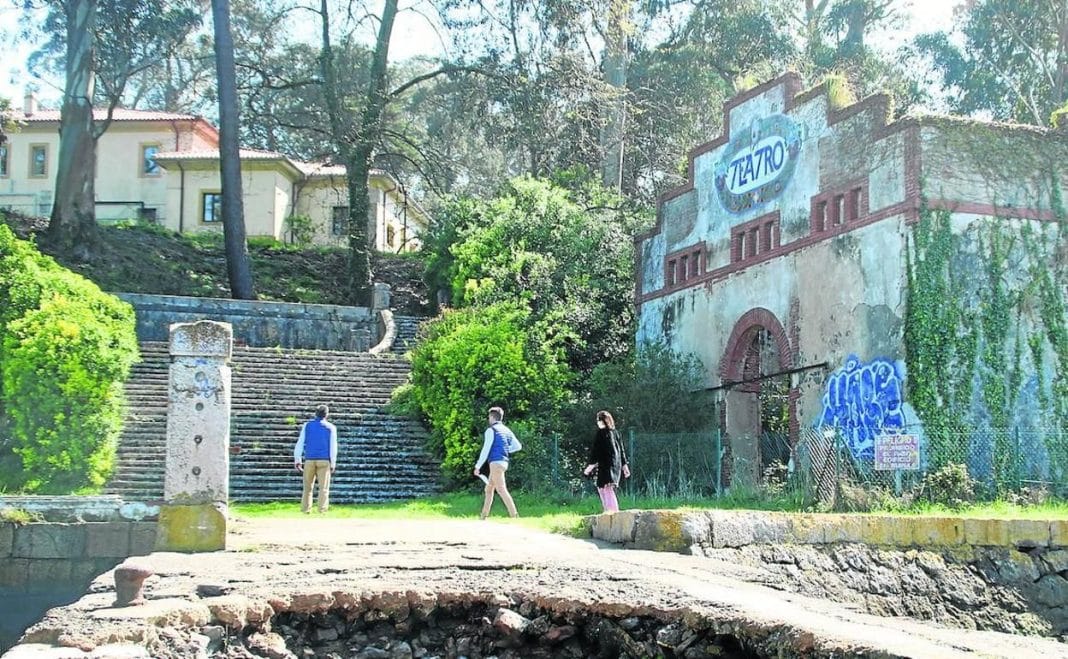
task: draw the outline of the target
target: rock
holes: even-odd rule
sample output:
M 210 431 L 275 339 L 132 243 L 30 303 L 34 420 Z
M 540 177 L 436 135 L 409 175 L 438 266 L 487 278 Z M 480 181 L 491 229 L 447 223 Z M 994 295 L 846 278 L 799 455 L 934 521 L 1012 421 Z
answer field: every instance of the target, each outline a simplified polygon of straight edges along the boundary
M 568 625 L 561 626 L 553 626 L 546 632 L 542 638 L 546 643 L 553 644 L 560 643 L 572 638 L 577 632 L 576 626 Z
M 538 637 L 543 636 L 549 629 L 551 625 L 551 619 L 547 616 L 540 616 L 534 619 L 527 628 L 526 631 L 528 635 Z
M 231 593 L 235 589 L 232 585 L 225 583 L 205 583 L 196 585 L 196 594 L 201 597 L 217 597 Z
M 494 629 L 499 633 L 506 636 L 517 636 L 523 633 L 530 624 L 529 620 L 518 613 L 504 608 L 498 610 L 492 624 Z
M 247 647 L 258 655 L 266 657 L 269 659 L 295 659 L 295 655 L 288 650 L 284 638 L 278 634 L 269 632 L 265 633 L 256 632 L 250 635 L 246 642 Z
M 336 629 L 331 627 L 329 628 L 321 628 L 315 629 L 312 635 L 313 640 L 320 643 L 335 641 L 340 637 Z
M 1035 585 L 1035 590 L 1034 601 L 1043 606 L 1051 608 L 1059 608 L 1068 607 L 1068 580 L 1058 574 L 1044 575 Z
M 620 620 L 619 625 L 621 628 L 627 631 L 633 631 L 639 627 L 641 623 L 640 619 L 636 617 L 628 617 Z
M 414 655 L 412 647 L 407 642 L 401 641 L 390 646 L 389 651 L 391 659 L 412 659 Z
M 659 646 L 674 650 L 681 642 L 683 638 L 683 629 L 678 625 L 673 624 L 664 627 L 659 630 L 656 635 L 656 641 Z
M 355 655 L 355 659 L 392 659 L 390 654 L 388 651 L 372 646 L 364 649 Z
M 1049 551 L 1042 557 L 1042 561 L 1049 573 L 1058 573 L 1068 571 L 1068 550 L 1062 550 Z
M 225 630 L 222 626 L 214 625 L 204 627 L 200 630 L 202 634 L 208 637 L 212 643 L 218 643 L 222 641 L 225 634 Z

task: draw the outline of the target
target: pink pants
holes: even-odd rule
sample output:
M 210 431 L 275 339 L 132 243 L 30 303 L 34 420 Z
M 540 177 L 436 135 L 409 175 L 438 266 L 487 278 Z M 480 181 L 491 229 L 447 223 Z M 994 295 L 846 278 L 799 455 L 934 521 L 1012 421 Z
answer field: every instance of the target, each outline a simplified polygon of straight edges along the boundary
M 607 486 L 597 488 L 604 510 L 604 512 L 618 512 L 619 508 L 614 485 L 612 484 L 605 485 Z

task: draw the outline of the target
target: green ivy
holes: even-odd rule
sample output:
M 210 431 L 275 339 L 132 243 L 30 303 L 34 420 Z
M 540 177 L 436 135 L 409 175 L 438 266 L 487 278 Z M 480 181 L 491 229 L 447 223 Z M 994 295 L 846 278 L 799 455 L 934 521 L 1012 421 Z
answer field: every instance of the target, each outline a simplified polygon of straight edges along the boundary
M 993 458 L 994 474 L 997 483 L 1005 483 L 1013 473 L 1013 452 L 1009 442 L 1009 433 L 1002 431 L 1010 427 L 1012 409 L 1014 405 L 1015 393 L 1010 387 L 1009 366 L 1009 334 L 1013 303 L 1005 281 L 1007 256 L 1012 247 L 1013 239 L 995 226 L 989 228 L 985 251 L 980 239 L 980 254 L 984 256 L 986 280 L 979 288 L 979 324 L 982 332 L 981 367 L 979 371 L 981 391 L 995 431 Z
M 1049 198 L 1059 221 L 1037 229 L 1034 222 L 1021 222 L 1018 229 L 1001 219 L 991 223 L 980 236 L 978 255 L 982 261 L 983 277 L 975 282 L 950 271 L 954 257 L 964 253 L 965 247 L 951 232 L 950 213 L 923 208 L 908 251 L 906 273 L 908 285 L 904 339 L 908 374 L 908 398 L 925 425 L 931 463 L 936 469 L 958 459 L 972 425 L 970 406 L 976 383 L 995 432 L 993 464 L 995 481 L 999 487 L 1017 484 L 1019 464 L 1009 431 L 1024 378 L 1024 356 L 1029 356 L 1034 373 L 1053 373 L 1049 388 L 1041 380 L 1037 400 L 1042 411 L 1044 434 L 1055 480 L 1068 477 L 1068 314 L 1064 300 L 1065 270 L 1052 256 L 1064 249 L 1066 214 L 1055 180 Z M 1017 288 L 1010 285 L 1011 264 L 1023 263 L 1026 282 Z M 1026 310 L 1038 326 L 1034 332 L 1025 333 L 1023 317 Z M 1045 364 L 1046 346 L 1050 346 L 1056 363 Z M 968 287 L 974 287 L 975 308 L 970 308 Z
M 929 442 L 929 457 L 934 466 L 940 467 L 952 461 L 958 452 L 957 445 L 963 425 L 963 413 L 960 408 L 967 405 L 963 395 L 968 379 L 960 377 L 961 366 L 966 367 L 969 373 L 976 342 L 972 332 L 959 330 L 966 313 L 956 284 L 951 280 L 949 268 L 954 246 L 950 225 L 950 214 L 946 211 L 932 211 L 924 207 L 913 237 L 914 242 L 906 264 L 908 288 L 904 334 L 908 383 L 908 399 L 924 423 Z

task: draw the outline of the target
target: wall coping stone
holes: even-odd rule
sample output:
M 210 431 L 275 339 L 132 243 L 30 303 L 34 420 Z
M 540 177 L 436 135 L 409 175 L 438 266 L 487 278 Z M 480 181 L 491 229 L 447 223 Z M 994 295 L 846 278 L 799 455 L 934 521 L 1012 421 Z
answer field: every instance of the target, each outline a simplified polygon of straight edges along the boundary
M 33 514 L 45 521 L 60 522 L 142 521 L 156 519 L 159 514 L 159 507 L 139 502 L 127 502 L 115 495 L 84 496 L 76 495 L 56 496 L 40 495 L 8 496 L 0 496 L 0 511 L 9 510 L 22 510 Z
M 1068 520 L 1035 520 L 993 519 L 938 516 L 907 516 L 813 513 L 789 513 L 737 510 L 680 511 L 676 510 L 627 510 L 622 512 L 587 516 L 585 520 L 593 538 L 622 545 L 626 548 L 693 553 L 695 548 L 710 547 L 716 548 L 771 544 L 829 544 L 848 542 L 890 547 L 999 547 L 1020 549 L 1068 547 Z

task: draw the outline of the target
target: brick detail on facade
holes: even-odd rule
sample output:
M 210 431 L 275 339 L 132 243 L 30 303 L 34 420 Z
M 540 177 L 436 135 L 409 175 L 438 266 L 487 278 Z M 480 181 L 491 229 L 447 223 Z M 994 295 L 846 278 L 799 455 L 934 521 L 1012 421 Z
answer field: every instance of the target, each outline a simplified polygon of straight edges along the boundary
M 731 231 L 731 264 L 741 263 L 766 254 L 781 246 L 780 217 L 780 212 L 777 210 L 745 223 L 733 227 Z
M 834 234 L 846 231 L 848 226 L 869 217 L 869 183 L 867 178 L 852 181 L 844 185 L 824 191 L 811 198 L 810 229 L 813 234 Z
M 687 287 L 700 278 L 704 274 L 707 260 L 705 247 L 703 243 L 698 243 L 676 251 L 667 255 L 664 262 L 664 285 L 665 291 L 679 290 Z

